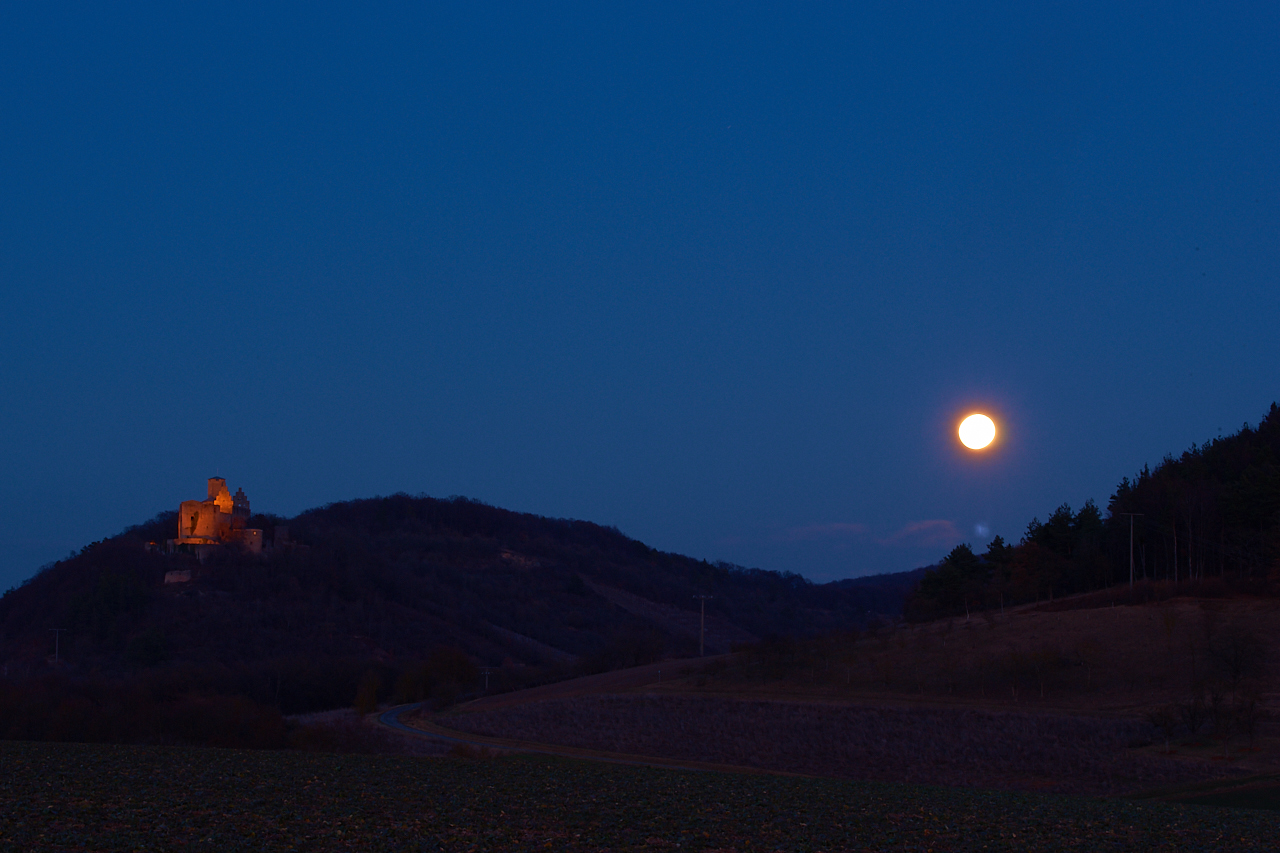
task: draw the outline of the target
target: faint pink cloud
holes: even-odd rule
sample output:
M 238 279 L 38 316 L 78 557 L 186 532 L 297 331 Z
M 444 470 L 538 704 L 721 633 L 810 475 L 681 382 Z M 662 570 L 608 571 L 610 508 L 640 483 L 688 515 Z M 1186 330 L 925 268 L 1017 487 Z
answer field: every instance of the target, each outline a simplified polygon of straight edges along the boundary
M 943 519 L 913 521 L 886 538 L 878 539 L 879 544 L 887 546 L 933 547 L 952 545 L 962 540 L 963 536 L 952 521 Z
M 828 524 L 814 524 L 789 528 L 775 538 L 780 541 L 811 541 L 823 539 L 856 537 L 863 535 L 867 532 L 866 526 L 858 523 L 832 523 Z

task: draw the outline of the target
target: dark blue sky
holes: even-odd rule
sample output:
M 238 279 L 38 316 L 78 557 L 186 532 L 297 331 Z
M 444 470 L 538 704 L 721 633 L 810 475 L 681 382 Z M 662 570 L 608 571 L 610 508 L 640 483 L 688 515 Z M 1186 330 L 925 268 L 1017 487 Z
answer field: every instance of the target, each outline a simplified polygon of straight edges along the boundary
M 1276 398 L 1280 315 L 1280 6 L 1221 4 L 756 4 L 467 4 L 458 12 L 417 4 L 155 4 L 152 8 L 10 2 L 0 14 L 0 481 L 4 484 L 0 589 L 29 576 L 40 564 L 201 494 L 212 474 L 246 490 L 256 510 L 290 514 L 321 503 L 400 491 L 466 495 L 508 508 L 608 523 L 659 548 L 825 579 L 909 568 L 937 559 L 981 525 L 1012 540 L 1062 502 L 1105 501 L 1122 475 L 1259 417 Z M 953 424 L 968 407 L 987 407 L 1005 429 L 1000 451 L 977 459 L 958 453 Z

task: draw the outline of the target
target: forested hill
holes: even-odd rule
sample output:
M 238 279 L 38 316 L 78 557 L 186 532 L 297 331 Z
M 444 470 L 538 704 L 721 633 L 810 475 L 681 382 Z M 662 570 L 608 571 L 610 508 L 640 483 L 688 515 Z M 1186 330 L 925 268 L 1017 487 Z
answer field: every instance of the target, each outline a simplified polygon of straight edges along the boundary
M 1124 478 L 1107 506 L 1113 521 L 1126 528 L 1130 512 L 1134 514 L 1135 537 L 1148 571 L 1162 577 L 1265 576 L 1274 571 L 1280 558 L 1280 408 L 1274 403 L 1255 429 L 1246 424 L 1237 433 L 1193 446 L 1178 457 L 1168 456 L 1153 470 L 1146 467 L 1133 479 Z
M 507 511 L 463 498 L 441 499 L 397 495 L 328 505 L 289 519 L 258 515 L 250 521 L 272 540 L 275 526 L 286 525 L 296 546 L 256 558 L 229 552 L 199 565 L 191 556 L 161 554 L 144 546 L 172 535 L 174 514 L 167 513 L 50 567 L 0 599 L 0 659 L 31 669 L 52 653 L 53 628 L 63 628 L 58 654 L 66 666 L 107 671 L 174 663 L 231 665 L 285 659 L 367 658 L 393 662 L 419 659 L 444 646 L 462 652 L 479 666 L 566 665 L 600 669 L 697 652 L 699 596 L 706 596 L 707 652 L 727 650 L 732 643 L 775 634 L 801 634 L 853 626 L 872 612 L 901 605 L 879 590 L 836 584 L 816 585 L 797 575 L 711 563 L 657 551 L 606 526 Z M 192 571 L 191 582 L 164 584 L 167 571 Z
M 1273 403 L 1258 425 L 1192 447 L 1178 456 L 1168 455 L 1153 469 L 1146 465 L 1134 478 L 1122 478 L 1103 513 L 1091 500 L 1077 511 L 1063 503 L 1043 522 L 1033 518 L 1020 542 L 1010 546 L 997 537 L 983 554 L 976 554 L 966 545 L 955 548 L 937 568 L 927 572 L 905 607 L 909 616 L 921 619 L 1129 584 L 1131 546 L 1135 581 L 1226 585 L 1270 594 L 1280 582 L 1280 407 Z

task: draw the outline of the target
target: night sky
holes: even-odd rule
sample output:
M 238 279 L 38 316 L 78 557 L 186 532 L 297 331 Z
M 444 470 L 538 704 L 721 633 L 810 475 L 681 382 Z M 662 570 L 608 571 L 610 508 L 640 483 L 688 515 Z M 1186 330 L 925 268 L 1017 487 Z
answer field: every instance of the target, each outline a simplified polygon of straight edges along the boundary
M 0 14 L 0 486 L 0 590 L 75 549 L 203 494 L 210 475 L 246 490 L 255 511 L 289 515 L 327 502 L 399 492 L 468 496 L 506 508 L 605 523 L 660 549 L 826 579 L 913 568 L 996 533 L 1013 540 L 1061 503 L 1106 502 L 1122 476 L 1261 417 L 1280 394 L 1280 4 L 878 4 L 462 4 L 134 4 L 6 3 Z M 960 415 L 987 410 L 1003 430 L 996 450 L 972 455 L 954 439 Z

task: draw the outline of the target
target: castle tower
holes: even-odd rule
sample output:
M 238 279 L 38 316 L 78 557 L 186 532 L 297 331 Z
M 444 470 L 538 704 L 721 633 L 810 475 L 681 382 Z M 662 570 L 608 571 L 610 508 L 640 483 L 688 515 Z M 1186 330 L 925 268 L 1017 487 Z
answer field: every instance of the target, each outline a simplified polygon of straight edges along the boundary
M 231 523 L 232 529 L 244 529 L 246 526 L 251 513 L 249 501 L 242 488 L 239 488 L 233 497 L 232 523 Z
M 215 504 L 219 513 L 229 515 L 233 513 L 234 501 L 226 486 L 225 478 L 209 478 L 208 485 L 209 500 Z

